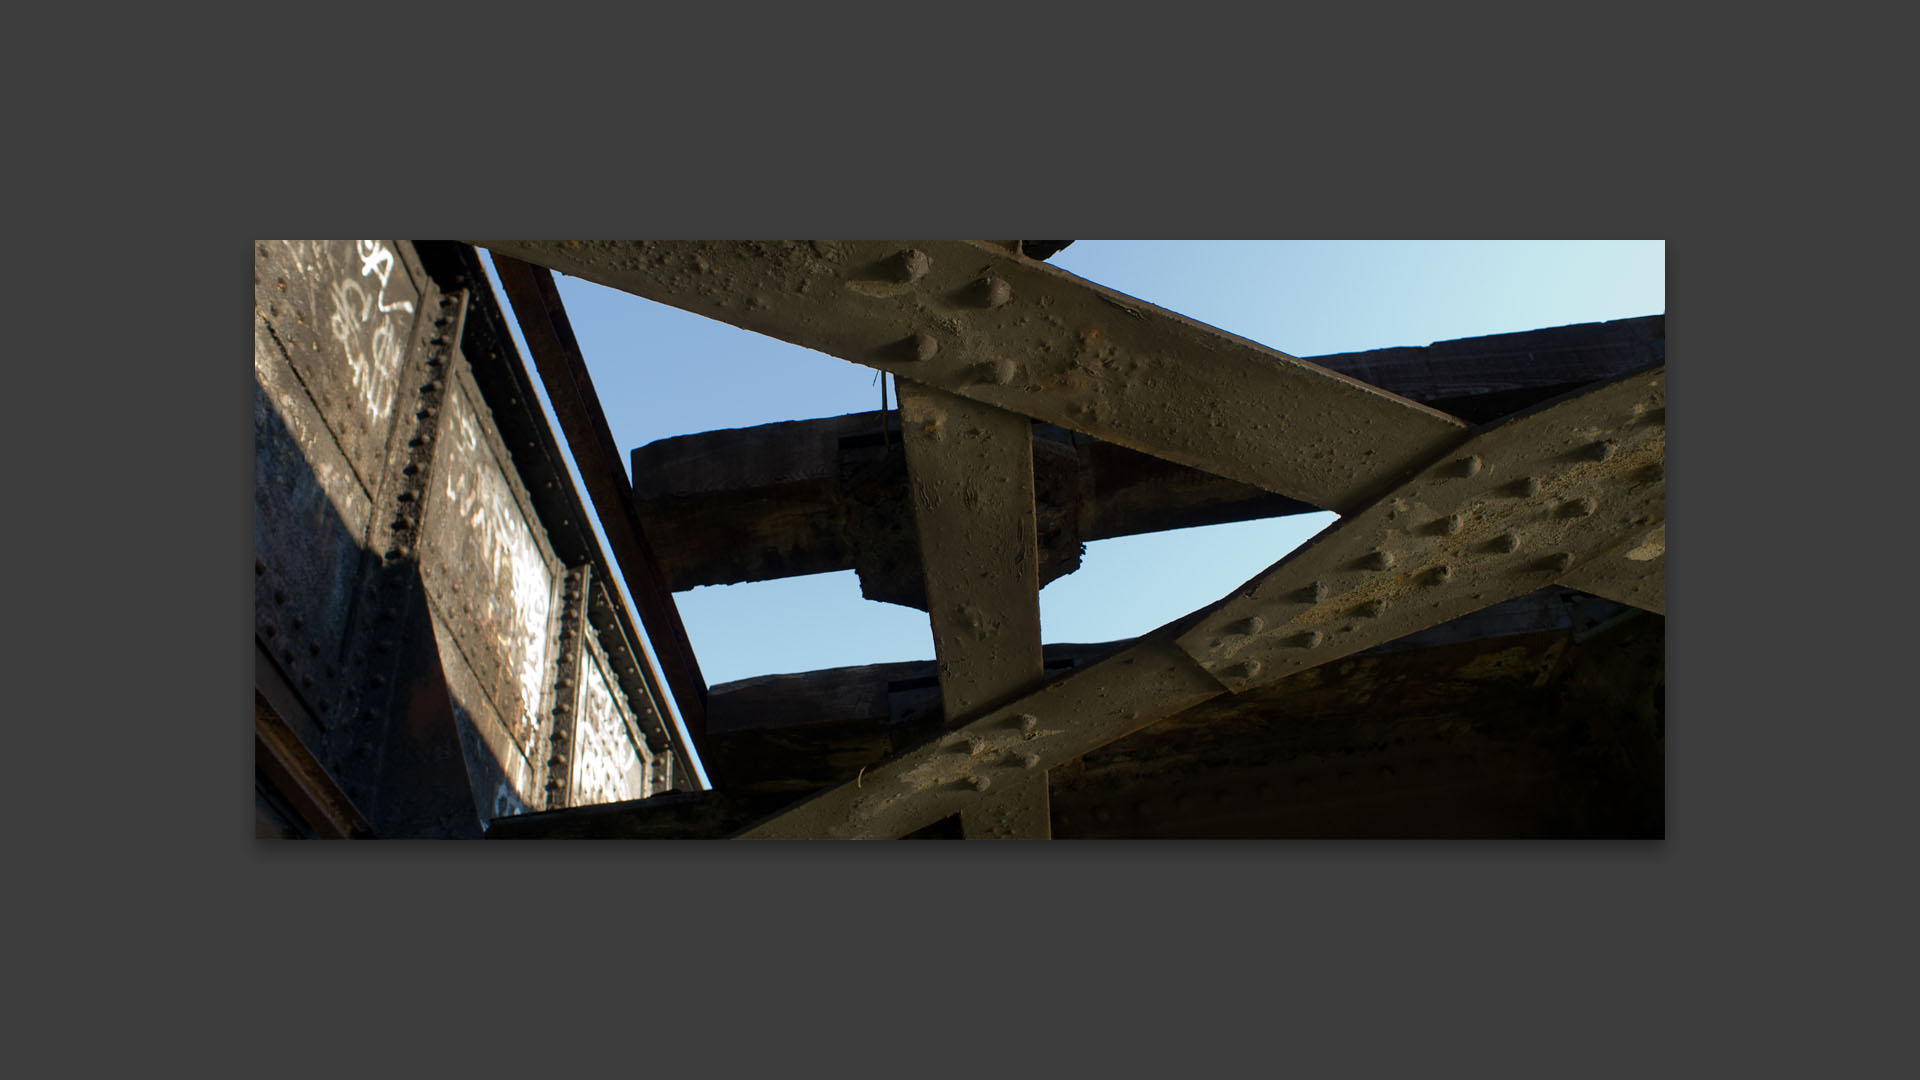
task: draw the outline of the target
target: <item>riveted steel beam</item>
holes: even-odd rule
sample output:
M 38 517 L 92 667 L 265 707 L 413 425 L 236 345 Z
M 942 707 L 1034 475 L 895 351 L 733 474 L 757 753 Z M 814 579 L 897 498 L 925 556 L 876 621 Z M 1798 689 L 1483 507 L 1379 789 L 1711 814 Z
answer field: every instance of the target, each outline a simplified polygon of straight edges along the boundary
M 899 385 L 903 439 L 945 714 L 949 723 L 1037 688 L 1044 679 L 1038 592 L 1036 513 L 1031 426 L 1028 418 L 902 379 Z M 1047 833 L 1045 772 L 1005 785 L 961 814 L 966 838 L 1045 838 Z
M 499 241 L 480 243 L 500 254 L 532 262 L 1119 444 L 1340 512 L 1360 506 L 1469 436 L 1464 421 L 984 242 L 701 242 Z
M 522 329 L 522 333 L 613 552 L 697 751 L 704 753 L 706 684 L 688 635 L 641 523 L 621 454 L 611 432 L 550 272 L 511 258 L 495 258 L 495 268 Z
M 1664 573 L 1665 525 L 1664 520 L 1645 528 L 1637 539 L 1609 555 L 1583 566 L 1574 567 L 1560 578 L 1561 584 L 1662 615 L 1665 615 L 1665 577 Z
M 1485 431 L 1454 452 L 1443 454 L 1405 483 L 1341 521 L 1221 602 L 1167 626 L 1119 653 L 986 714 L 740 834 L 750 838 L 899 836 L 967 808 L 995 785 L 1052 767 L 1226 691 L 1249 689 L 1547 585 L 1572 566 L 1604 559 L 1636 541 L 1664 518 L 1664 367 L 1552 403 Z
M 1486 431 L 1433 464 L 1378 502 L 1325 531 L 1211 610 L 1179 639 L 1180 646 L 1227 687 L 1237 691 L 1327 662 L 1560 581 L 1568 571 L 1612 556 L 1664 521 L 1665 380 L 1664 366 L 1550 404 Z

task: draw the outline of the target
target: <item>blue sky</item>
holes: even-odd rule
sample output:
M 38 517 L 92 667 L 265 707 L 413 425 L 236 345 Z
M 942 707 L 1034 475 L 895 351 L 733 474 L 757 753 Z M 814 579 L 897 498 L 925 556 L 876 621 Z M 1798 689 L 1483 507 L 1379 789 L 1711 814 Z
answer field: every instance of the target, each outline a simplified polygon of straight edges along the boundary
M 1665 241 L 1081 241 L 1048 260 L 1071 273 L 1300 357 L 1665 313 Z M 558 286 L 617 443 L 624 451 L 669 436 L 878 409 L 880 394 L 873 370 L 563 275 Z M 675 596 L 709 684 L 766 674 L 933 657 L 926 614 L 863 599 L 850 572 L 696 589 Z M 1081 568 L 1041 592 L 1043 638 L 1049 642 L 1097 642 L 1135 636 L 1221 597 L 1332 522 L 1332 514 L 1315 514 L 1089 543 Z

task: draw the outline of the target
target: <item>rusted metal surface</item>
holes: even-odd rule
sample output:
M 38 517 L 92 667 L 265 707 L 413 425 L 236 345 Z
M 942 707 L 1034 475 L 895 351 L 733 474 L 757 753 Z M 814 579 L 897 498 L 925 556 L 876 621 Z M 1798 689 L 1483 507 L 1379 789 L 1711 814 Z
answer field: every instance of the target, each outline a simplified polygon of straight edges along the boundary
M 421 566 L 428 590 L 465 661 L 471 666 L 489 703 L 504 722 L 521 754 L 536 763 L 551 732 L 548 685 L 555 662 L 559 579 L 564 570 L 539 529 L 511 461 L 479 412 L 482 407 L 463 370 L 452 375 L 446 401 L 446 425 L 435 457 L 435 480 L 427 494 Z M 534 787 L 520 794 L 528 798 L 543 780 L 535 769 Z
M 876 457 L 881 449 L 880 419 L 863 414 L 686 435 L 656 441 L 632 451 L 634 493 L 671 590 L 859 568 L 864 588 L 876 570 L 860 553 L 880 545 L 873 532 L 898 533 L 906 510 L 904 469 L 880 475 L 865 461 L 859 462 L 858 509 L 846 479 L 857 470 L 849 458 L 855 441 Z M 1477 423 L 1492 421 L 1586 384 L 1637 371 L 1664 358 L 1664 317 L 1655 316 L 1447 341 L 1431 345 L 1311 357 L 1311 362 Z M 1077 567 L 1080 543 L 1111 537 L 1313 511 L 1318 507 L 1044 423 L 1034 433 L 1042 585 Z M 869 598 L 914 603 L 917 581 L 868 589 Z
M 270 658 L 256 650 L 255 769 L 287 807 L 317 838 L 371 838 L 371 826 L 283 716 L 283 711 L 297 712 L 301 707 L 297 696 L 284 682 Z
M 949 724 L 1038 687 L 1043 679 L 1031 424 L 1027 418 L 903 380 L 900 384 L 902 427 L 944 708 Z M 965 811 L 962 824 L 968 838 L 1047 836 L 1045 775 L 1040 773 L 1004 785 Z
M 974 242 L 723 243 L 558 241 L 485 243 L 493 250 L 1029 416 L 1340 512 L 1359 505 L 1468 436 L 1458 419 L 996 247 Z
M 495 268 L 520 321 L 522 332 L 606 534 L 648 632 L 658 650 L 662 666 L 696 746 L 703 740 L 706 685 L 677 609 L 646 538 L 644 524 L 639 520 L 620 451 L 614 442 L 550 273 L 511 258 L 495 257 Z
M 406 242 L 371 241 L 310 244 L 263 241 L 256 245 L 255 545 L 256 643 L 265 664 L 257 686 L 279 688 L 286 741 L 262 744 L 261 767 L 275 777 L 275 800 L 291 808 L 313 801 L 302 793 L 324 778 L 384 837 L 478 836 L 482 818 L 539 807 L 549 751 L 561 564 L 524 482 L 526 462 L 514 460 L 462 350 L 471 306 L 458 274 L 433 277 Z M 593 628 L 620 656 L 602 658 L 622 702 L 637 701 L 624 718 L 630 738 L 665 754 L 670 741 L 616 617 L 602 613 Z M 581 518 L 549 492 L 547 517 Z M 309 762 L 308 779 L 295 781 L 285 762 Z M 510 390 L 500 404 L 525 411 L 520 394 Z
M 490 301 L 492 293 L 479 253 L 469 245 L 449 242 L 416 242 L 421 263 L 435 280 L 473 290 L 482 301 L 471 308 L 461 336 L 461 353 L 475 385 L 488 404 L 490 418 L 523 481 L 534 512 L 551 547 L 566 566 L 591 568 L 592 579 L 587 589 L 587 626 L 603 649 L 623 693 L 647 734 L 649 744 L 661 747 L 676 785 L 697 785 L 696 754 L 660 688 L 661 679 L 648 656 L 630 609 L 613 586 L 613 568 L 592 528 L 588 510 L 571 480 L 561 446 L 539 403 L 534 379 L 521 359 L 501 308 Z
M 1664 368 L 1616 381 L 1537 410 L 1481 433 L 1369 506 L 1347 517 L 1224 601 L 1164 628 L 1128 649 L 886 763 L 856 786 L 841 785 L 741 834 L 753 838 L 899 836 L 967 807 L 986 785 L 1016 769 L 1048 769 L 1228 690 L 1255 687 L 1543 586 L 1570 566 L 1606 555 L 1664 515 Z

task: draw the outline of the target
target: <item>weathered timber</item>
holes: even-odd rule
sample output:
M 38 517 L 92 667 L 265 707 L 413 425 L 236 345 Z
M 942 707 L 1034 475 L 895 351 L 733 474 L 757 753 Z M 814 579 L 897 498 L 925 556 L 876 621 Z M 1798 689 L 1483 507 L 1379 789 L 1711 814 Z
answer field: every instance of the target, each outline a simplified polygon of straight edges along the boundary
M 1468 427 L 1457 418 L 983 242 L 876 242 L 794 243 L 517 241 L 485 243 L 497 252 L 545 266 L 1152 454 L 1340 512 L 1366 504 L 1406 473 L 1466 439 Z
M 857 456 L 878 451 L 882 419 L 871 413 L 665 438 L 632 451 L 634 492 L 671 590 L 858 568 L 870 598 L 917 597 L 917 580 L 867 585 L 885 573 L 876 554 L 906 529 L 904 469 L 879 475 Z M 1664 316 L 1652 316 L 1399 348 L 1313 357 L 1312 362 L 1477 423 L 1489 422 L 1586 384 L 1635 371 L 1664 358 Z M 1110 537 L 1316 511 L 1319 507 L 1042 422 L 1033 428 L 1040 513 L 1041 585 L 1076 567 L 1081 543 Z M 857 509 L 844 478 L 861 476 Z M 884 421 L 897 432 L 897 414 Z
M 904 446 L 909 468 L 911 493 L 946 720 L 951 723 L 1038 688 L 1043 677 L 1038 585 L 1032 443 L 1028 418 L 903 380 L 899 385 Z M 1045 838 L 1047 831 L 1045 776 L 1021 777 L 962 812 L 962 825 L 967 838 Z
M 495 258 L 495 268 L 512 304 L 528 346 L 580 472 L 646 629 L 654 642 L 665 675 L 696 748 L 704 741 L 706 685 L 690 642 L 647 537 L 621 459 L 550 272 L 503 256 Z

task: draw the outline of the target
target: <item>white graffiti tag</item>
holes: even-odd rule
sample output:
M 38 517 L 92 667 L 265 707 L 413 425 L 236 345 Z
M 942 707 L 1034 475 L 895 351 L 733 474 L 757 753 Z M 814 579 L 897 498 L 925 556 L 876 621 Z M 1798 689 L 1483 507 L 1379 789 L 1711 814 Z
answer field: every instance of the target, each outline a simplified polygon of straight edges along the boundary
M 334 311 L 329 320 L 329 332 L 347 354 L 351 381 L 372 421 L 377 425 L 385 421 L 393 407 L 392 392 L 403 357 L 402 329 L 396 326 L 389 313 L 397 310 L 411 315 L 413 308 L 411 301 L 384 302 L 384 295 L 394 264 L 393 253 L 378 241 L 358 241 L 362 277 L 377 277 L 380 289 L 371 293 L 359 280 L 337 280 L 330 286 Z M 361 335 L 377 309 L 381 316 L 363 343 Z
M 480 439 L 479 430 L 466 407 L 464 393 L 456 390 L 452 403 L 451 457 L 443 492 L 457 520 L 464 521 L 477 550 L 472 565 L 486 568 L 491 574 L 490 598 L 504 595 L 511 610 L 499 612 L 495 624 L 501 627 L 501 644 L 517 662 L 516 674 L 521 696 L 521 723 L 534 735 L 542 728 L 541 702 L 545 686 L 547 661 L 546 633 L 555 583 L 511 492 Z
M 379 309 L 382 313 L 398 310 L 411 314 L 414 309 L 411 301 L 397 301 L 390 304 L 384 302 L 384 291 L 388 283 L 394 263 L 394 254 L 379 241 L 361 240 L 358 245 L 362 261 L 362 276 L 377 275 L 381 288 L 377 299 Z

